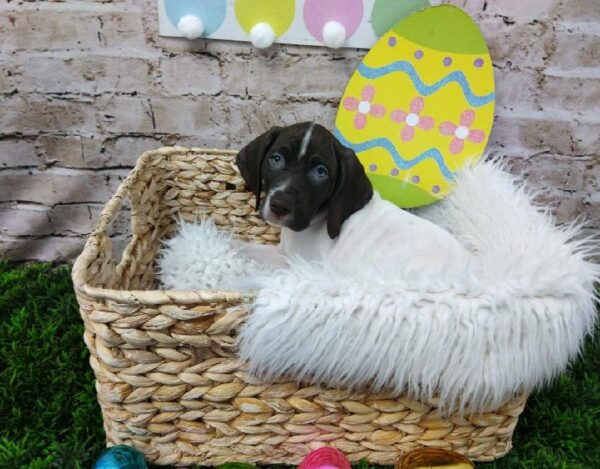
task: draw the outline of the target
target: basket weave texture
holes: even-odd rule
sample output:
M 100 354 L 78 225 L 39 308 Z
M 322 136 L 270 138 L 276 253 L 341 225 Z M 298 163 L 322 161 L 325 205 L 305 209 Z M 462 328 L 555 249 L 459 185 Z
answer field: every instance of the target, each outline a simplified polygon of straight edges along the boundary
M 254 211 L 254 197 L 247 192 L 235 164 L 235 151 L 172 147 L 145 153 L 104 209 L 95 229 L 73 268 L 73 280 L 85 328 L 84 340 L 88 346 L 108 444 L 129 444 L 139 448 L 152 463 L 185 466 L 193 464 L 214 465 L 226 462 L 248 462 L 298 464 L 308 451 L 329 444 L 344 452 L 353 463 L 365 457 L 370 463 L 393 464 L 407 451 L 422 447 L 452 449 L 477 461 L 490 461 L 509 452 L 513 432 L 526 400 L 522 397 L 508 402 L 500 408 L 471 416 L 440 417 L 435 402 L 422 403 L 407 398 L 304 386 L 291 382 L 264 384 L 256 381 L 235 357 L 235 334 L 249 313 L 247 296 L 238 292 L 214 291 L 157 291 L 153 265 L 162 240 L 174 233 L 179 217 L 192 221 L 208 214 L 219 226 L 247 239 L 263 243 L 278 242 L 278 229 L 265 224 Z M 115 260 L 107 229 L 125 200 L 129 198 L 132 237 L 120 260 Z

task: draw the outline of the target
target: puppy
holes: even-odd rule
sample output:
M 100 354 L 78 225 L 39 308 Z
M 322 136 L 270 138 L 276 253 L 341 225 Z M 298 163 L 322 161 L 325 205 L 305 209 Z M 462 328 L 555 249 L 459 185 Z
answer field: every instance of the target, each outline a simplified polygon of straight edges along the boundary
M 296 256 L 308 261 L 316 261 L 334 269 L 375 271 L 384 278 L 399 275 L 417 280 L 433 276 L 450 277 L 466 270 L 472 256 L 449 232 L 384 200 L 374 191 L 362 165 L 353 151 L 345 147 L 323 126 L 313 123 L 300 123 L 286 127 L 274 127 L 251 142 L 238 153 L 237 163 L 248 190 L 255 194 L 259 213 L 263 219 L 282 228 L 280 245 L 274 247 L 243 244 L 246 253 L 257 260 L 281 267 L 286 266 L 286 260 Z

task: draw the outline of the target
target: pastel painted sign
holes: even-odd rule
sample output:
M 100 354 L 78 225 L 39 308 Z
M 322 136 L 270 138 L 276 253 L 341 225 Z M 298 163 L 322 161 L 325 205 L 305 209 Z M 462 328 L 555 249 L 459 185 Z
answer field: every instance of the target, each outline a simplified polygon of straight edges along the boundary
M 190 39 L 203 38 L 242 41 L 250 41 L 258 48 L 268 47 L 275 42 L 304 45 L 318 45 L 332 47 L 370 48 L 378 39 L 383 34 L 401 18 L 429 4 L 428 0 L 158 0 L 160 34 L 164 36 L 178 36 Z
M 399 22 L 379 40 L 359 65 L 349 82 L 341 101 L 336 120 L 336 137 L 357 153 L 377 191 L 385 198 L 404 208 L 423 206 L 441 199 L 451 191 L 456 172 L 461 168 L 480 159 L 484 151 L 493 124 L 495 93 L 492 64 L 485 41 L 476 25 L 465 12 L 454 6 L 442 5 L 422 10 Z

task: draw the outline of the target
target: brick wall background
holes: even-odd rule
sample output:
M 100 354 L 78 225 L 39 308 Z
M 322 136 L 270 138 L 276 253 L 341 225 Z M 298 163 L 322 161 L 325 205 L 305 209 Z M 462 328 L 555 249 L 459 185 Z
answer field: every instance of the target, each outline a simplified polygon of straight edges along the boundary
M 0 258 L 19 260 L 70 260 L 81 250 L 85 234 L 89 232 L 102 207 L 141 152 L 167 144 L 236 148 L 273 124 L 315 119 L 331 128 L 344 85 L 365 52 L 352 50 L 335 53 L 325 49 L 278 46 L 262 53 L 245 44 L 159 38 L 155 0 L 36 2 L 0 0 Z M 477 20 L 488 42 L 495 65 L 497 85 L 497 115 L 490 148 L 505 155 L 514 171 L 524 172 L 533 185 L 546 190 L 545 200 L 552 206 L 560 223 L 583 214 L 594 230 L 600 228 L 600 0 L 454 0 Z M 123 237 L 128 225 L 124 216 L 115 227 L 117 235 Z

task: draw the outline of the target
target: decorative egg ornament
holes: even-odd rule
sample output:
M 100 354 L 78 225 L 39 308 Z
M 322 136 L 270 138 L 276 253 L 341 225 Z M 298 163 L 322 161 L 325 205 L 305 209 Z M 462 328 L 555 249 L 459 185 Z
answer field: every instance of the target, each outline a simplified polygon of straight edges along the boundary
M 133 447 L 125 445 L 117 445 L 104 450 L 94 465 L 92 469 L 147 469 L 148 467 L 143 455 Z
M 382 197 L 404 208 L 423 206 L 441 199 L 449 193 L 458 170 L 479 160 L 483 154 L 493 123 L 495 99 L 495 91 L 492 64 L 486 42 L 473 20 L 459 8 L 449 5 L 441 5 L 424 9 L 402 20 L 381 37 L 365 57 L 351 78 L 342 98 L 336 120 L 336 135 L 340 142 L 356 152 L 375 188 Z
M 347 457 L 339 450 L 333 447 L 326 447 L 321 447 L 311 451 L 308 455 L 306 455 L 298 467 L 298 469 L 351 469 L 350 463 Z

